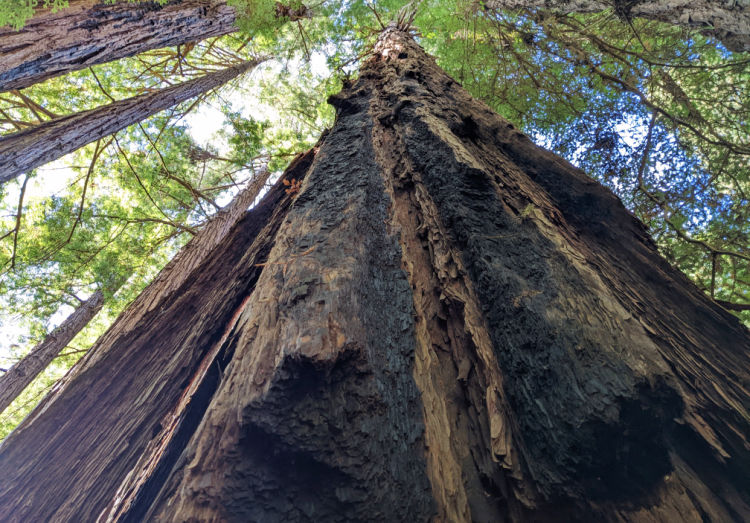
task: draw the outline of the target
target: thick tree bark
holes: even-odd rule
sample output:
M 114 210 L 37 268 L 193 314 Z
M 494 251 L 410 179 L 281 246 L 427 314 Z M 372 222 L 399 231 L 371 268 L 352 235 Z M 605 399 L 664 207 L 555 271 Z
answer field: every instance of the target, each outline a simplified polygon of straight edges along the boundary
M 89 322 L 100 310 L 104 302 L 102 291 L 96 291 L 42 341 L 37 345 L 24 357 L 0 376 L 0 412 L 6 409 L 15 399 L 58 355 L 67 345 Z
M 260 61 L 251 60 L 183 83 L 115 102 L 90 110 L 51 120 L 26 130 L 0 137 L 0 185 L 39 166 L 59 158 L 101 138 L 112 134 L 172 106 L 210 91 L 255 67 Z
M 71 0 L 70 7 L 54 13 L 48 11 L 33 17 L 19 32 L 9 28 L 0 28 L 0 91 L 24 88 L 41 81 L 73 71 L 127 57 L 152 49 L 183 44 L 234 32 L 236 12 L 222 0 L 173 0 L 162 6 L 152 1 L 135 3 L 120 1 L 110 6 L 97 0 Z
M 489 0 L 483 3 L 489 9 L 544 9 L 563 14 L 576 13 L 595 13 L 611 8 L 619 15 L 625 17 L 640 17 L 680 26 L 700 29 L 703 34 L 719 40 L 731 51 L 750 51 L 750 4 L 745 0 L 730 1 L 716 0 L 561 0 Z
M 109 342 L 51 399 L 38 408 L 0 447 L 0 518 L 9 520 L 194 521 L 741 521 L 750 515 L 748 421 L 750 367 L 748 330 L 661 259 L 643 228 L 607 190 L 558 157 L 538 147 L 450 79 L 402 32 L 387 30 L 363 68 L 359 80 L 331 100 L 337 109 L 337 122 L 316 150 L 297 160 L 284 177 L 305 180 L 294 202 L 279 183 L 175 292 L 133 324 L 114 324 Z

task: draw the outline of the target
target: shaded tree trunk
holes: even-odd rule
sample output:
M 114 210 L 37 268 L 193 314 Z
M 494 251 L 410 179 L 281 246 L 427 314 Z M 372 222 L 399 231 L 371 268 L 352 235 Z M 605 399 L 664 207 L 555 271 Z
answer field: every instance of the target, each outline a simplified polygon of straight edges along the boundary
M 337 110 L 337 123 L 316 149 L 297 159 L 283 177 L 303 181 L 299 195 L 279 184 L 236 226 L 182 285 L 134 323 L 116 322 L 95 358 L 78 367 L 65 387 L 32 413 L 0 446 L 0 467 L 8 472 L 0 486 L 0 517 L 5 520 L 198 521 L 741 521 L 749 516 L 748 390 L 750 340 L 747 329 L 660 258 L 644 229 L 611 193 L 560 158 L 540 148 L 456 84 L 406 34 L 387 29 L 355 83 L 331 99 Z
M 576 13 L 593 13 L 612 8 L 615 13 L 624 18 L 639 17 L 685 27 L 700 29 L 703 34 L 719 40 L 731 51 L 750 51 L 750 5 L 745 1 L 699 0 L 535 0 L 489 0 L 483 3 L 487 9 L 544 9 L 563 14 Z
M 163 6 L 151 1 L 135 3 L 121 1 L 109 6 L 98 0 L 72 0 L 69 7 L 55 13 L 48 11 L 34 17 L 19 31 L 0 27 L 0 91 L 24 88 L 38 82 L 80 69 L 134 55 L 152 49 L 183 44 L 235 32 L 236 11 L 221 0 L 185 0 L 171 1 Z
M 0 413 L 6 409 L 15 399 L 58 355 L 78 333 L 82 330 L 101 309 L 104 302 L 104 297 L 102 291 L 96 291 L 42 341 L 5 373 L 0 376 Z
M 252 60 L 218 71 L 209 73 L 201 77 L 157 91 L 143 94 L 89 110 L 54 119 L 20 132 L 0 137 L 0 185 L 39 166 L 57 159 L 86 145 L 116 132 L 172 106 L 210 91 L 223 85 L 234 78 L 256 66 L 260 61 Z

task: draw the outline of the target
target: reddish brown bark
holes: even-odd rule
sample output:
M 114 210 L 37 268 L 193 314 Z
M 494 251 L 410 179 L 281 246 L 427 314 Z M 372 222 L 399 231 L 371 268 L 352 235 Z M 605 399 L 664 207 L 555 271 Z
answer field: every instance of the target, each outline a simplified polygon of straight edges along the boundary
M 0 486 L 0 515 L 11 521 L 61 519 L 136 521 L 739 521 L 748 520 L 750 338 L 746 328 L 661 259 L 644 229 L 611 193 L 560 158 L 540 148 L 456 84 L 405 33 L 386 30 L 356 82 L 331 100 L 337 110 L 337 122 L 316 151 L 301 158 L 283 176 L 303 181 L 299 194 L 286 195 L 280 182 L 170 297 L 124 329 L 118 320 L 109 341 L 55 397 L 36 410 L 0 448 L 0 468 L 9 471 Z
M 19 32 L 9 28 L 0 28 L 0 91 L 24 88 L 38 82 L 76 70 L 134 55 L 152 49 L 183 44 L 229 33 L 235 31 L 236 12 L 222 0 L 185 0 L 171 1 L 163 5 L 151 1 L 134 3 L 121 0 L 111 5 L 95 0 L 71 0 L 70 7 L 54 13 L 48 11 L 31 18 Z
M 260 62 L 252 60 L 218 71 L 209 73 L 201 77 L 157 91 L 143 94 L 86 111 L 48 121 L 26 130 L 0 137 L 0 185 L 39 166 L 61 157 L 99 139 L 107 136 L 172 106 L 210 91 L 255 67 Z

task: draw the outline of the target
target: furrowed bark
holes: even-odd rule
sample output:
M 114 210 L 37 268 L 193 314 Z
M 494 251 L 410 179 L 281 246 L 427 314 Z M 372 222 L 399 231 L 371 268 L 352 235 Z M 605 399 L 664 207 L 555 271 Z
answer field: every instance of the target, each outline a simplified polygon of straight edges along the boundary
M 176 0 L 163 5 L 151 1 L 134 3 L 122 1 L 109 5 L 96 0 L 72 0 L 69 7 L 54 13 L 48 11 L 31 18 L 22 29 L 0 28 L 0 91 L 24 88 L 41 81 L 94 65 L 109 62 L 153 49 L 183 44 L 235 32 L 236 11 L 221 0 Z
M 172 466 L 168 457 L 178 453 L 186 432 L 190 435 L 228 360 L 221 341 L 253 287 L 279 227 L 292 201 L 278 182 L 256 207 L 246 212 L 243 205 L 252 201 L 247 191 L 225 216 L 214 220 L 217 226 L 207 226 L 186 246 L 185 254 L 175 261 L 165 276 L 154 281 L 140 299 L 136 300 L 93 347 L 88 358 L 72 369 L 73 378 L 39 405 L 0 445 L 0 463 L 5 473 L 0 486 L 0 521 L 94 521 L 115 498 L 119 488 L 145 453 L 150 440 L 175 423 L 176 433 L 162 468 Z M 314 152 L 299 157 L 287 173 L 301 180 Z M 223 233 L 216 242 L 211 233 Z M 230 225 L 227 215 L 238 219 Z M 190 387 L 196 380 L 202 387 Z
M 338 119 L 313 158 L 301 159 L 284 178 L 305 178 L 292 206 L 281 206 L 261 234 L 263 250 L 236 230 L 171 298 L 165 313 L 147 312 L 131 331 L 143 336 L 114 345 L 76 376 L 56 399 L 42 406 L 0 449 L 0 466 L 11 474 L 0 486 L 0 509 L 27 521 L 74 515 L 108 521 L 741 521 L 749 519 L 750 339 L 746 328 L 661 259 L 643 227 L 610 192 L 559 157 L 539 147 L 451 80 L 404 32 L 386 29 L 356 82 L 331 99 Z M 111 389 L 95 389 L 94 377 L 116 381 Z M 133 390 L 118 388 L 131 379 Z M 54 421 L 75 418 L 61 427 Z
M 86 111 L 48 121 L 24 131 L 0 137 L 0 185 L 39 166 L 59 158 L 101 138 L 112 134 L 172 106 L 210 91 L 221 86 L 238 76 L 254 68 L 260 61 L 251 60 L 195 79 L 154 92 L 143 94 Z
M 586 519 L 604 521 L 741 520 L 748 515 L 747 467 L 748 333 L 737 320 L 710 301 L 659 257 L 642 227 L 609 192 L 558 157 L 539 148 L 455 84 L 409 39 L 397 32 L 383 38 L 357 84 L 332 99 L 338 115 L 269 258 L 274 264 L 264 271 L 237 327 L 233 361 L 201 424 L 147 516 L 157 520 L 362 521 L 404 520 L 477 521 Z M 414 423 L 415 400 L 421 404 L 423 431 Z
M 578 13 L 595 13 L 610 9 L 620 16 L 627 18 L 639 17 L 685 27 L 699 29 L 701 33 L 721 41 L 729 50 L 740 52 L 750 51 L 750 4 L 744 0 L 733 1 L 711 0 L 642 0 L 638 1 L 620 0 L 491 0 L 484 3 L 485 7 L 491 9 L 541 9 L 563 14 Z
M 0 377 L 0 413 L 6 409 L 15 399 L 58 355 L 77 334 L 81 331 L 100 310 L 104 302 L 104 297 L 102 291 L 96 291 L 42 341 L 37 345 L 25 356 Z

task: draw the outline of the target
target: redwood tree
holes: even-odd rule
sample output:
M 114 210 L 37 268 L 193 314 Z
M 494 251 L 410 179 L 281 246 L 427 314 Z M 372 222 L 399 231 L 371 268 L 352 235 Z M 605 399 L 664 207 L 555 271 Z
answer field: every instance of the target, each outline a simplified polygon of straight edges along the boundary
M 483 5 L 490 9 L 544 9 L 550 12 L 563 14 L 576 13 L 595 13 L 611 9 L 615 15 L 628 21 L 635 16 L 689 28 L 697 28 L 705 35 L 718 39 L 729 49 L 736 52 L 750 51 L 750 8 L 747 2 L 738 1 L 726 2 L 718 0 L 553 0 L 487 0 Z
M 131 308 L 131 322 L 137 322 L 162 295 L 170 293 L 183 284 L 194 268 L 203 262 L 208 253 L 222 241 L 252 203 L 257 198 L 268 178 L 270 172 L 266 170 L 250 181 L 232 200 L 229 204 L 217 212 L 191 241 L 182 249 L 160 273 L 157 279 L 159 283 L 151 286 L 139 296 L 137 306 Z M 10 405 L 18 396 L 58 355 L 68 344 L 96 315 L 104 304 L 105 296 L 102 290 L 97 290 L 87 299 L 69 316 L 26 355 L 0 376 L 0 413 Z M 122 283 L 124 278 L 119 278 L 108 285 L 104 290 L 109 294 L 114 294 Z
M 86 145 L 139 122 L 150 116 L 184 101 L 207 93 L 255 67 L 260 61 L 251 60 L 163 89 L 150 92 L 85 111 L 53 119 L 20 132 L 0 137 L 0 185 L 36 167 L 57 159 Z
M 229 33 L 235 31 L 236 11 L 221 0 L 185 0 L 171 1 L 163 5 L 153 2 L 136 3 L 120 1 L 109 6 L 98 0 L 72 0 L 68 8 L 55 12 L 43 12 L 27 21 L 22 30 L 0 26 L 0 91 L 24 88 L 38 82 L 76 70 L 130 56 L 152 49 L 183 44 Z
M 104 294 L 98 289 L 85 301 L 41 342 L 37 345 L 22 359 L 0 376 L 0 413 L 8 407 L 13 401 L 33 380 L 37 375 L 43 371 L 68 344 L 88 323 L 101 309 L 104 302 Z
M 641 224 L 628 213 L 615 196 L 562 159 L 539 147 L 451 80 L 403 31 L 385 30 L 356 82 L 331 99 L 337 110 L 336 124 L 313 151 L 295 160 L 283 178 L 180 285 L 163 294 L 145 311 L 137 300 L 69 376 L 0 446 L 0 516 L 3 520 L 252 521 L 546 521 L 740 521 L 750 516 L 748 418 L 750 367 L 748 330 L 661 259 Z

